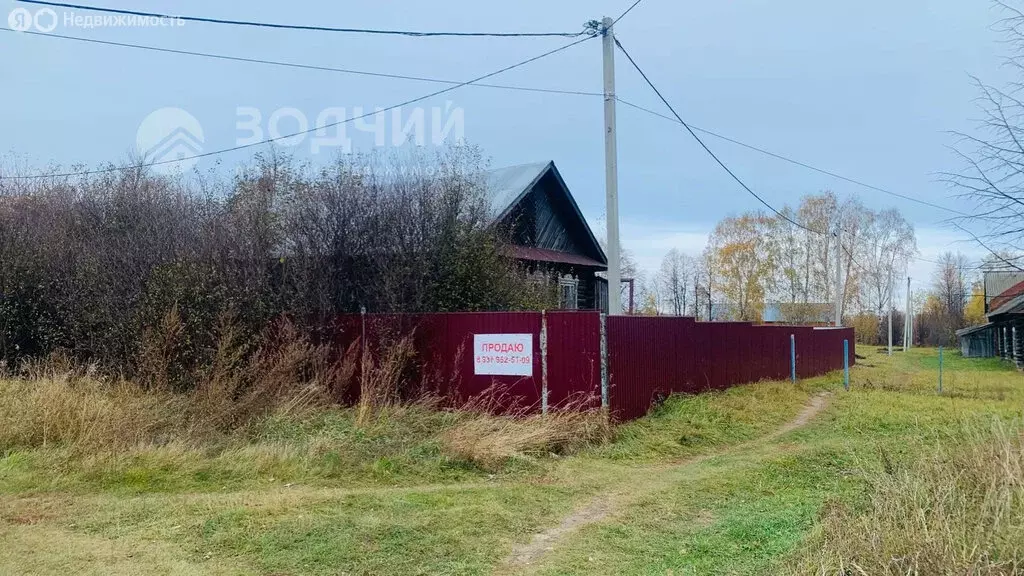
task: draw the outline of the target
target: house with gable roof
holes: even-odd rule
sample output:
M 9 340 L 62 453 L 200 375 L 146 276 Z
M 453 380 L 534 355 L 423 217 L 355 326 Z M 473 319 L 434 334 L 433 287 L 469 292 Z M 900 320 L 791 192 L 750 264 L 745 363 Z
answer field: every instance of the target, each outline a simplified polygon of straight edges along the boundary
M 607 310 L 607 280 L 597 274 L 607 270 L 607 257 L 553 161 L 507 167 L 489 171 L 486 176 L 487 194 L 495 224 L 501 228 L 510 242 L 511 255 L 533 273 L 553 278 L 558 282 L 561 307 L 565 309 L 588 309 Z

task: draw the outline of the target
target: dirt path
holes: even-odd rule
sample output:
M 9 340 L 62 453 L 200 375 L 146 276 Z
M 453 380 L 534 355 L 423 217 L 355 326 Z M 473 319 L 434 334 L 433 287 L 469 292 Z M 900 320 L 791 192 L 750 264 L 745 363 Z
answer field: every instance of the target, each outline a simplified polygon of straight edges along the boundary
M 672 481 L 668 474 L 652 474 L 643 479 L 632 477 L 628 486 L 620 486 L 608 492 L 598 495 L 563 519 L 560 524 L 535 535 L 529 543 L 516 547 L 508 558 L 496 568 L 495 574 L 509 574 L 529 572 L 546 553 L 552 550 L 559 541 L 583 527 L 603 520 L 622 507 L 638 494 L 645 494 L 670 486 Z M 795 418 L 779 428 L 766 435 L 744 443 L 729 447 L 681 462 L 653 468 L 648 472 L 667 472 L 695 465 L 712 458 L 771 442 L 786 434 L 807 424 L 828 405 L 828 393 L 815 395 Z

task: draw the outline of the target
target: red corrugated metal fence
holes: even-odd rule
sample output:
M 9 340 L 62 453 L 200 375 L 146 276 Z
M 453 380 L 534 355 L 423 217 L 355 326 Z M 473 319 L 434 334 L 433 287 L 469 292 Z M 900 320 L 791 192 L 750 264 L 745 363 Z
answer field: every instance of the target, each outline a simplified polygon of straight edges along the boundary
M 546 377 L 549 408 L 567 404 L 600 407 L 602 383 L 602 321 L 605 340 L 609 409 L 620 421 L 640 417 L 658 400 L 672 393 L 695 393 L 763 380 L 782 380 L 790 378 L 790 336 L 796 337 L 796 375 L 803 379 L 843 368 L 843 340 L 849 341 L 849 362 L 852 367 L 855 353 L 853 328 L 827 329 L 798 326 L 757 326 L 741 322 L 700 322 L 683 317 L 602 316 L 594 312 L 498 312 L 407 315 L 357 315 L 340 318 L 337 325 L 337 343 L 342 350 L 364 345 L 376 352 L 389 335 L 412 333 L 420 381 L 455 405 L 495 390 L 502 391 L 499 410 L 540 409 L 543 403 L 544 369 L 541 332 L 546 332 Z M 473 334 L 531 334 L 533 338 L 533 367 L 531 376 L 486 376 L 474 374 Z M 342 396 L 352 402 L 358 393 L 357 389 Z M 359 337 L 366 331 L 365 342 Z

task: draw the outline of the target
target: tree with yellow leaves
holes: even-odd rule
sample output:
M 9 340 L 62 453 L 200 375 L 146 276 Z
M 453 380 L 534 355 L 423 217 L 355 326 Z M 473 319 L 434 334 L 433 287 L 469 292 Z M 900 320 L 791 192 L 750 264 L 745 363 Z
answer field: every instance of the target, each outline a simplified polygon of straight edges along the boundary
M 760 212 L 727 218 L 719 223 L 711 234 L 708 247 L 708 255 L 712 265 L 713 281 L 718 291 L 733 309 L 733 316 L 739 320 L 760 321 L 764 310 L 765 296 L 772 287 L 773 271 L 775 263 L 775 251 L 771 249 L 769 232 L 775 222 Z
M 985 313 L 985 295 L 982 281 L 975 281 L 973 285 L 969 299 L 964 311 L 964 321 L 967 326 L 974 326 L 986 323 L 987 319 Z

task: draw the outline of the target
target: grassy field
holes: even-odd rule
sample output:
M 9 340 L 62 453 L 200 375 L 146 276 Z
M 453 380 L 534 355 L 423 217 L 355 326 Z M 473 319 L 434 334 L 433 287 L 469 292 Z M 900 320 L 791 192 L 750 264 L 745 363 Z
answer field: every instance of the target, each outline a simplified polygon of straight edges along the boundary
M 861 348 L 866 357 L 851 371 L 852 391 L 844 392 L 839 374 L 792 383 L 766 382 L 702 396 L 672 398 L 646 418 L 617 428 L 610 443 L 576 448 L 571 456 L 530 452 L 483 464 L 450 449 L 454 431 L 465 427 L 466 416 L 413 407 L 387 409 L 369 423 L 357 427 L 353 410 L 324 410 L 265 418 L 233 434 L 176 436 L 173 421 L 152 424 L 143 442 L 105 424 L 113 411 L 131 410 L 143 422 L 152 401 L 121 391 L 78 390 L 104 401 L 75 404 L 60 383 L 0 382 L 0 574 L 581 574 L 1013 574 L 1024 563 L 1024 476 L 1020 439 L 1024 376 L 999 361 L 968 360 L 946 353 L 943 395 L 937 395 L 937 358 L 934 349 L 889 356 Z

